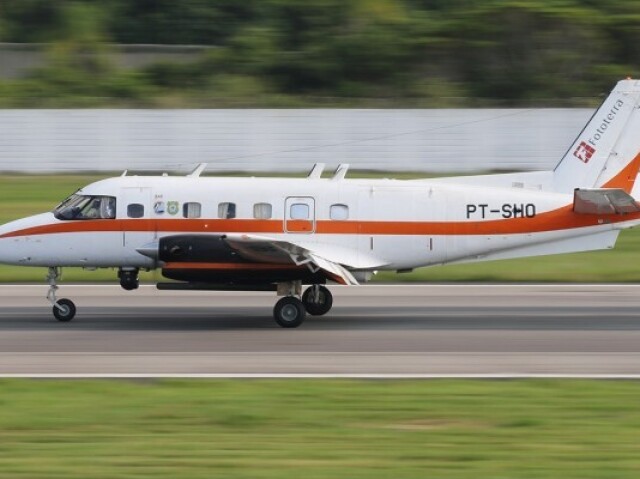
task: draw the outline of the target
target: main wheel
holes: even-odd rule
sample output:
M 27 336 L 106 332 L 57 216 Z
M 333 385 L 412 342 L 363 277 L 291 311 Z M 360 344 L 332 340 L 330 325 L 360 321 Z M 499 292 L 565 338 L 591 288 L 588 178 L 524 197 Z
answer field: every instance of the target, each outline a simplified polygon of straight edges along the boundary
M 138 289 L 139 285 L 138 271 L 120 271 L 118 275 L 120 280 L 120 284 L 123 289 L 129 291 L 133 290 Z
M 295 297 L 290 296 L 280 299 L 276 304 L 273 311 L 274 317 L 277 324 L 284 328 L 294 328 L 300 326 L 303 322 L 305 318 L 305 308 L 300 300 Z
M 53 307 L 53 314 L 58 321 L 65 322 L 71 321 L 74 317 L 76 313 L 76 306 L 71 300 L 67 299 L 60 299 Z
M 314 290 L 315 286 L 311 286 L 305 290 L 302 296 L 302 301 L 305 308 L 308 313 L 315 316 L 320 316 L 329 312 L 333 304 L 332 294 L 329 289 L 324 286 L 318 286 L 318 294 L 316 299 Z

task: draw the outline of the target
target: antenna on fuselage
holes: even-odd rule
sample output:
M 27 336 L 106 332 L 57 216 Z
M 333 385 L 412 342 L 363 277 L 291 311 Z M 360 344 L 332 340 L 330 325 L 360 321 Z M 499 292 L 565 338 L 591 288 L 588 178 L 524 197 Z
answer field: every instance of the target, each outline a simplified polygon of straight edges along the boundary
M 309 173 L 307 177 L 309 179 L 320 179 L 323 172 L 325 168 L 325 164 L 323 163 L 315 163 L 313 167 Z
M 349 169 L 350 164 L 340 164 L 336 170 L 332 178 L 332 181 L 338 181 L 344 179 Z
M 127 176 L 128 170 L 124 170 L 122 174 L 121 173 L 121 177 L 123 177 Z
M 187 177 L 200 177 L 203 171 L 207 168 L 208 164 L 209 163 L 200 163 L 192 172 L 187 175 Z

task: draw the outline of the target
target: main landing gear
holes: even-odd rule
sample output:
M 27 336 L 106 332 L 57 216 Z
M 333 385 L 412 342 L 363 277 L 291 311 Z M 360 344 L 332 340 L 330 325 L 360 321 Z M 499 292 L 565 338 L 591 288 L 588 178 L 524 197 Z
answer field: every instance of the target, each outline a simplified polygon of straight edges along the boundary
M 119 277 L 121 287 L 125 290 L 129 291 L 134 290 L 139 288 L 139 277 L 138 279 L 139 269 L 137 268 L 127 269 L 121 268 L 118 272 L 118 279 Z
M 333 298 L 329 289 L 321 285 L 313 285 L 306 289 L 302 296 L 302 302 L 307 312 L 314 316 L 320 316 L 329 312 L 333 304 Z
M 61 277 L 61 270 L 57 267 L 50 267 L 48 270 L 47 280 L 49 284 L 49 289 L 47 295 L 47 300 L 53 304 L 53 315 L 58 321 L 65 322 L 71 321 L 74 317 L 76 313 L 76 306 L 72 301 L 66 298 L 57 299 L 56 294 L 58 288 L 56 281 Z
M 332 294 L 325 286 L 319 285 L 313 285 L 306 289 L 299 300 L 301 289 L 301 282 L 297 281 L 294 282 L 278 284 L 278 295 L 285 296 L 276 303 L 273 313 L 276 323 L 280 326 L 286 328 L 295 328 L 301 325 L 305 319 L 306 313 L 316 316 L 324 315 L 331 309 L 333 302 Z

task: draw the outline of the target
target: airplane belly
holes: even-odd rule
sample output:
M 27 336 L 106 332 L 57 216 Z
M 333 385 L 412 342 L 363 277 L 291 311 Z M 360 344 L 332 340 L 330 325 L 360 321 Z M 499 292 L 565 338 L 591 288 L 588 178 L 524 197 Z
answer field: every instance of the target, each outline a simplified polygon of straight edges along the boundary
M 483 261 L 497 259 L 505 259 L 532 256 L 556 254 L 603 249 L 612 248 L 619 232 L 610 226 L 595 226 L 565 230 L 519 234 L 497 235 L 474 235 L 451 237 L 451 244 L 456 244 L 456 250 L 449 250 L 446 263 Z

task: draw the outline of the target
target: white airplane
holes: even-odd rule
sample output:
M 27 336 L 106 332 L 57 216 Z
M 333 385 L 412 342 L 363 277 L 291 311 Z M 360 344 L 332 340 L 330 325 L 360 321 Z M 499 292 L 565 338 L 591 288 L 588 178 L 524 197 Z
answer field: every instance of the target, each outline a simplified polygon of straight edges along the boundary
M 409 271 L 417 267 L 613 248 L 620 230 L 640 224 L 640 207 L 633 198 L 635 181 L 640 165 L 640 81 L 621 80 L 593 116 L 553 171 L 417 180 L 346 180 L 347 165 L 341 165 L 331 179 L 321 179 L 323 165 L 316 165 L 305 179 L 200 177 L 204 164 L 186 177 L 152 176 L 123 176 L 96 182 L 79 190 L 50 212 L 25 218 L 0 226 L 0 263 L 48 268 L 49 300 L 53 305 L 53 314 L 59 321 L 71 321 L 77 310 L 72 301 L 55 296 L 61 267 L 117 268 L 121 286 L 128 291 L 138 288 L 138 271 L 160 268 L 164 277 L 174 281 L 158 283 L 160 290 L 272 290 L 282 297 L 274 307 L 274 318 L 281 327 L 298 327 L 307 313 L 320 316 L 330 311 L 333 301 L 326 282 L 354 285 L 369 279 L 377 270 Z M 311 285 L 303 294 L 302 284 Z

